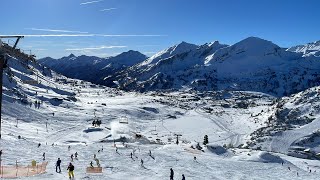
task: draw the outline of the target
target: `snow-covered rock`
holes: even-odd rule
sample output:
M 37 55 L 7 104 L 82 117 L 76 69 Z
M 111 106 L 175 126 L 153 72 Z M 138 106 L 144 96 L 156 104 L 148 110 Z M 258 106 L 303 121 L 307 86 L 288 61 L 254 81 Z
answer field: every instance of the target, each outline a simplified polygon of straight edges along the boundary
M 305 45 L 300 45 L 291 47 L 286 50 L 289 51 L 296 52 L 300 53 L 303 53 L 304 56 L 318 56 L 319 58 L 320 54 L 320 41 L 314 41 L 316 42 L 309 43 Z

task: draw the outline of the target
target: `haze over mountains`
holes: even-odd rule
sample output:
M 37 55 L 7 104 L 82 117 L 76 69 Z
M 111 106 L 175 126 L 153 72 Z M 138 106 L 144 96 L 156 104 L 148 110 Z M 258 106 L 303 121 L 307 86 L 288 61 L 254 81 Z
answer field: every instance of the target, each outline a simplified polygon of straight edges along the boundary
M 70 78 L 75 78 L 113 87 L 118 87 L 124 90 L 145 92 L 144 91 L 162 90 L 171 91 L 185 89 L 190 89 L 200 91 L 229 90 L 241 90 L 262 92 L 278 96 L 284 96 L 301 91 L 319 84 L 320 72 L 319 41 L 305 45 L 294 46 L 288 49 L 280 47 L 269 41 L 254 37 L 250 37 L 232 45 L 224 45 L 217 41 L 200 45 L 196 45 L 183 42 L 163 50 L 148 58 L 144 55 L 136 51 L 132 51 L 126 52 L 114 57 L 104 58 L 83 55 L 78 57 L 71 55 L 60 59 L 44 58 L 39 60 L 40 63 Z

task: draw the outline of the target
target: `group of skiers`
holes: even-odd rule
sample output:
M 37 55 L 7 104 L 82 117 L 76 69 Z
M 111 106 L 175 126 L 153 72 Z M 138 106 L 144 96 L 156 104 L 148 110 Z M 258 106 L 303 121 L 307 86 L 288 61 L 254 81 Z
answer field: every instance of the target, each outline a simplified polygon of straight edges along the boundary
M 74 177 L 74 170 L 75 168 L 72 162 L 75 156 L 75 159 L 77 159 L 78 155 L 77 151 L 76 153 L 71 155 L 71 162 L 69 164 L 67 168 L 68 172 L 69 179 L 75 178 Z M 61 173 L 61 162 L 62 162 L 60 158 L 58 158 L 58 160 L 56 162 L 56 171 L 57 173 Z M 100 167 L 100 164 L 98 159 L 97 158 L 96 153 L 95 155 L 94 153 L 93 158 L 96 162 L 98 167 Z M 172 168 L 170 168 L 170 180 L 173 180 L 174 176 L 174 172 Z M 154 158 L 151 151 L 150 149 L 148 155 L 154 159 Z M 133 160 L 133 157 L 135 150 L 132 150 L 134 151 L 130 153 L 130 156 Z M 141 166 L 144 167 L 144 162 L 142 158 L 140 161 L 141 162 Z M 185 180 L 185 176 L 186 175 L 182 174 L 182 180 Z M 93 168 L 93 163 L 91 160 L 90 165 L 90 167 Z M 43 160 L 45 160 L 45 153 L 43 153 Z M 69 152 L 71 148 L 70 146 L 69 146 L 68 147 Z M 196 160 L 196 157 L 194 157 L 194 160 Z M 102 150 L 103 152 L 103 148 L 102 146 Z M 100 149 L 98 152 L 101 151 Z M 117 147 L 116 150 L 117 152 Z
M 100 127 L 101 123 L 102 124 L 101 120 L 93 120 L 92 125 L 92 126 L 96 127 Z

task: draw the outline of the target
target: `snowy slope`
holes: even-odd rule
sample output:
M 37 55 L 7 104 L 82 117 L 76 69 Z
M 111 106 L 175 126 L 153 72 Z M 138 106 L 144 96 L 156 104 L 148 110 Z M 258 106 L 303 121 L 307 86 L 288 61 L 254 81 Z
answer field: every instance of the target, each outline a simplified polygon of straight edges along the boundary
M 319 58 L 320 54 L 320 41 L 314 41 L 316 42 L 309 43 L 305 45 L 300 45 L 291 47 L 287 49 L 289 51 L 303 53 L 304 56 L 318 56 Z
M 266 150 L 284 153 L 294 156 L 305 158 L 316 158 L 316 154 L 320 151 L 320 138 L 319 132 L 320 118 L 320 96 L 319 94 L 320 90 L 319 86 L 299 93 L 286 98 L 283 98 L 279 101 L 271 108 L 272 114 L 268 116 L 268 120 L 266 126 L 259 129 L 252 134 L 254 141 L 250 145 L 257 147 L 259 146 Z M 307 148 L 311 152 L 304 152 Z

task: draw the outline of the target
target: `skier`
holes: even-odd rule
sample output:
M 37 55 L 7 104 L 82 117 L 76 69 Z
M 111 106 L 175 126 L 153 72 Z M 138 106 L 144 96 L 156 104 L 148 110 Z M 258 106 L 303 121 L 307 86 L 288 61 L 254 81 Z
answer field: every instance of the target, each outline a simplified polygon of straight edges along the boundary
M 95 127 L 96 123 L 95 119 L 94 121 L 93 119 L 92 126 Z
M 40 142 L 38 145 L 38 149 L 41 145 L 41 144 Z
M 141 158 L 141 166 L 143 166 L 143 160 Z
M 71 147 L 69 144 L 68 149 L 69 152 L 71 148 Z
M 79 158 L 78 157 L 78 153 L 76 151 L 75 155 L 75 159 Z
M 90 167 L 93 168 L 94 166 L 93 167 L 93 162 L 91 160 L 90 165 Z
M 185 180 L 185 177 L 183 173 L 182 176 L 182 180 Z
M 170 180 L 173 180 L 174 174 L 174 172 L 172 168 L 170 168 Z
M 92 159 L 96 159 L 96 154 L 94 154 L 94 158 Z
M 69 179 L 71 179 L 71 177 L 74 178 L 74 174 L 73 170 L 74 172 L 74 167 L 72 163 L 70 161 L 68 168 L 66 169 L 70 171 L 68 171 Z
M 71 154 L 71 161 L 73 161 L 73 156 L 75 155 Z
M 149 156 L 152 156 L 151 150 L 149 150 Z
M 194 156 L 194 161 L 196 161 L 196 156 Z
M 132 151 L 130 154 L 131 159 L 132 157 L 133 159 L 132 155 L 133 157 Z
M 43 162 L 45 159 L 45 151 L 43 154 Z
M 61 166 L 61 161 L 59 157 L 56 163 L 56 172 L 57 172 L 60 173 L 61 173 L 61 169 L 60 164 Z M 58 172 L 58 168 L 59 168 L 59 172 Z

